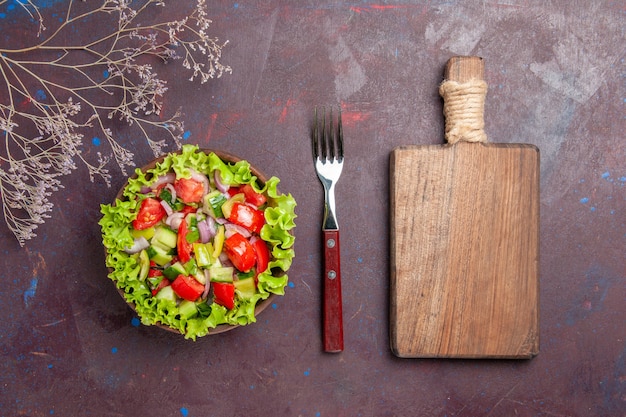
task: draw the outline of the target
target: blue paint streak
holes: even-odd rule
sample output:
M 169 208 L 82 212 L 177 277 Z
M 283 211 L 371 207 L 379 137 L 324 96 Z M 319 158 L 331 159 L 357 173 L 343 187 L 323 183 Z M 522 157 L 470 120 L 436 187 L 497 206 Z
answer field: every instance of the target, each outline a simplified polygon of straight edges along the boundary
M 607 171 L 603 173 L 601 177 L 604 179 L 606 179 L 610 177 L 610 175 L 609 171 Z
M 30 285 L 28 289 L 24 291 L 23 298 L 24 304 L 28 307 L 31 301 L 35 296 L 38 282 L 38 278 L 35 278 L 31 279 Z
M 48 1 L 43 0 L 39 0 L 38 2 L 37 0 L 37 7 L 41 9 L 41 8 L 52 7 L 55 3 L 66 1 L 64 0 L 46 0 Z
M 47 96 L 43 90 L 40 89 L 35 92 L 35 99 L 39 101 L 45 100 L 47 97 Z
M 585 197 L 580 199 L 580 203 L 585 204 L 589 202 L 589 198 Z
M 191 132 L 189 131 L 185 131 L 183 135 L 183 139 L 186 140 L 191 136 Z
M 181 415 L 184 417 L 188 416 L 189 414 L 189 412 L 187 408 L 183 407 L 181 407 L 180 410 Z

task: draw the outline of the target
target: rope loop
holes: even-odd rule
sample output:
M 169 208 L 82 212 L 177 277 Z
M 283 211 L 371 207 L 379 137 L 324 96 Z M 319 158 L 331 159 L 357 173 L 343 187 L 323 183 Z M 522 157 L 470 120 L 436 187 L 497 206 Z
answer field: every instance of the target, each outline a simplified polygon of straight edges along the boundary
M 475 142 L 487 142 L 487 136 L 484 130 L 484 108 L 487 89 L 487 83 L 483 80 L 473 79 L 467 82 L 461 83 L 455 81 L 447 80 L 440 85 L 439 92 L 444 100 L 443 110 L 445 118 L 445 137 L 448 143 L 453 144 L 460 141 Z

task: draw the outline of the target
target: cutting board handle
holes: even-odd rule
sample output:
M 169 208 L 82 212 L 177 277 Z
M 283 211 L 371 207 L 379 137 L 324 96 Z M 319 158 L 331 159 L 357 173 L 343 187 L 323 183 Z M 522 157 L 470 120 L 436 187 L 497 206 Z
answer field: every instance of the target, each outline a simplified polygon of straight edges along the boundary
M 457 56 L 450 58 L 446 66 L 444 76 L 445 80 L 440 86 L 439 91 L 444 100 L 445 132 L 446 141 L 451 145 L 461 141 L 472 142 L 487 142 L 487 136 L 484 131 L 484 107 L 487 90 L 487 84 L 484 80 L 484 62 L 482 58 L 475 56 Z

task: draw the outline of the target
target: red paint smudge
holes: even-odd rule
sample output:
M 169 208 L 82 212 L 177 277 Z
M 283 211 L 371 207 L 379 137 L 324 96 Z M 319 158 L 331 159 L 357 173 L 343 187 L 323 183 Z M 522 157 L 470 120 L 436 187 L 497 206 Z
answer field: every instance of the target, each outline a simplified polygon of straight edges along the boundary
M 207 129 L 206 137 L 205 138 L 207 142 L 210 141 L 216 122 L 218 116 L 217 113 L 213 113 L 210 117 L 210 123 Z
M 228 135 L 231 131 L 232 126 L 241 118 L 241 115 L 237 113 L 212 113 L 209 117 L 209 123 L 206 129 L 206 133 L 204 137 L 205 142 L 222 138 Z
M 24 110 L 30 105 L 32 100 L 31 99 L 30 97 L 25 97 L 23 101 L 21 101 L 18 105 L 18 109 L 23 110 Z
M 365 7 L 352 6 L 351 5 L 350 10 L 356 13 L 360 13 L 367 12 L 371 10 L 382 11 L 405 8 L 408 6 L 404 5 L 390 5 L 372 4 L 374 5 L 363 6 Z
M 283 123 L 286 119 L 289 107 L 295 104 L 295 100 L 291 99 L 288 99 L 285 105 L 284 105 L 278 120 L 278 123 Z
M 350 111 L 342 110 L 341 115 L 342 120 L 342 124 L 346 126 L 353 126 L 360 122 L 365 121 L 369 119 L 370 115 L 369 113 L 360 112 L 356 111 Z

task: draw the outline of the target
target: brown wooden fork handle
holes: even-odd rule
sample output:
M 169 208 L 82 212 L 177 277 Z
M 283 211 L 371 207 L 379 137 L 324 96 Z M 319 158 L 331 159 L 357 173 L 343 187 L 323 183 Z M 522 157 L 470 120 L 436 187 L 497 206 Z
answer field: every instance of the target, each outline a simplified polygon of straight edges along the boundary
M 324 255 L 323 316 L 323 330 L 324 350 L 327 352 L 342 352 L 344 347 L 343 336 L 342 304 L 341 285 L 339 230 L 323 230 Z

